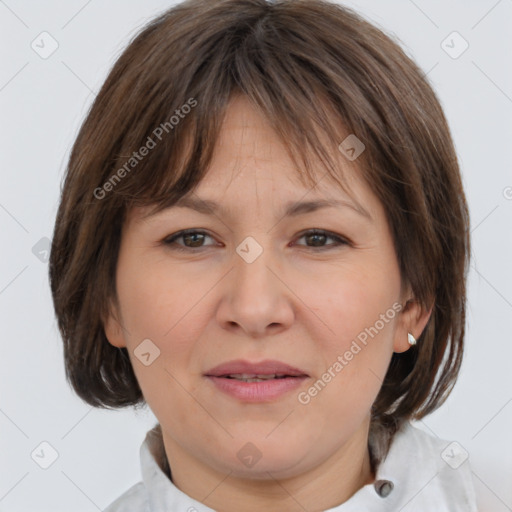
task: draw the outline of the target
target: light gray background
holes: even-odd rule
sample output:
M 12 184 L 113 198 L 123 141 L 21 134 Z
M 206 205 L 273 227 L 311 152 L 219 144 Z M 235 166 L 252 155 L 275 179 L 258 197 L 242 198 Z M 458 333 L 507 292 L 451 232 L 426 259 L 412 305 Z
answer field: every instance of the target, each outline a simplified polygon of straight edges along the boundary
M 51 238 L 61 182 L 71 145 L 87 110 L 117 56 L 133 36 L 150 18 L 172 5 L 171 1 L 156 0 L 66 1 L 0 0 L 0 122 L 0 221 L 1 236 L 0 298 L 1 326 L 0 389 L 0 511 L 85 512 L 101 510 L 140 478 L 138 451 L 145 434 L 155 420 L 151 412 L 93 410 L 74 395 L 65 381 L 61 344 L 53 314 L 42 237 Z M 386 1 L 363 0 L 344 2 L 398 38 L 426 73 L 439 96 L 448 118 L 459 155 L 471 213 L 473 249 L 469 286 L 467 352 L 459 382 L 446 405 L 418 425 L 445 440 L 458 442 L 469 454 L 482 510 L 512 511 L 512 371 L 511 319 L 512 315 L 512 174 L 511 170 L 512 118 L 512 0 L 449 1 L 403 0 Z M 60 46 L 48 59 L 42 59 L 30 46 L 43 30 L 49 32 Z M 43 440 L 51 444 L 60 457 L 45 471 L 30 456 Z M 441 48 L 441 42 L 455 30 L 469 43 L 469 48 L 455 60 Z M 31 249 L 39 242 L 42 246 L 35 256 Z M 43 447 L 39 461 L 50 455 Z

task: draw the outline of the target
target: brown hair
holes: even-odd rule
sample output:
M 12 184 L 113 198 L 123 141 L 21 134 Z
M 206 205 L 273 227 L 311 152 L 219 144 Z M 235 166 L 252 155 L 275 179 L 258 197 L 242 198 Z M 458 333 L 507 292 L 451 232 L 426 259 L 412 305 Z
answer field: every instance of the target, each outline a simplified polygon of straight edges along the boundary
M 125 349 L 114 348 L 106 339 L 103 325 L 111 305 L 116 303 L 116 266 L 123 222 L 132 206 L 150 205 L 162 210 L 196 187 L 206 173 L 226 107 L 234 94 L 243 94 L 266 116 L 301 170 L 300 179 L 312 183 L 310 156 L 317 155 L 332 179 L 344 185 L 329 152 L 343 140 L 340 123 L 367 146 L 357 161 L 358 168 L 383 205 L 391 228 L 402 279 L 410 285 L 416 299 L 427 309 L 434 304 L 432 315 L 416 346 L 401 354 L 394 353 L 381 390 L 373 406 L 373 431 L 393 432 L 405 418 L 421 418 L 441 404 L 453 387 L 461 363 L 465 325 L 466 280 L 469 256 L 469 216 L 452 139 L 440 103 L 421 70 L 390 37 L 349 9 L 323 0 L 187 0 L 152 20 L 131 42 L 114 65 L 84 121 L 71 152 L 55 226 L 50 261 L 50 281 L 58 324 L 64 343 L 67 378 L 80 397 L 96 407 L 120 407 L 145 403 Z M 152 143 L 156 145 L 140 159 L 133 152 Z M 318 133 L 325 135 L 327 143 L 322 142 Z

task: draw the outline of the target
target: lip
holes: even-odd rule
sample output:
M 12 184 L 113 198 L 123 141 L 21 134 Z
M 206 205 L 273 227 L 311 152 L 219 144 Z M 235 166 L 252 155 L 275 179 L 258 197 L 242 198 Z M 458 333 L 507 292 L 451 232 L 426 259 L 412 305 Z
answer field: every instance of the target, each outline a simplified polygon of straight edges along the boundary
M 217 389 L 233 397 L 246 402 L 265 402 L 272 401 L 301 386 L 304 381 L 309 378 L 308 374 L 302 370 L 279 361 L 269 360 L 253 363 L 242 360 L 234 360 L 217 366 L 206 372 L 205 377 L 214 384 Z M 282 378 L 265 380 L 260 382 L 248 382 L 227 378 L 231 374 L 247 374 L 262 375 L 283 374 L 287 376 Z
M 259 362 L 251 362 L 243 360 L 233 360 L 219 365 L 207 371 L 204 375 L 209 376 L 220 377 L 232 374 L 256 374 L 260 375 L 283 374 L 295 377 L 309 376 L 305 371 L 282 362 L 275 360 L 266 360 Z

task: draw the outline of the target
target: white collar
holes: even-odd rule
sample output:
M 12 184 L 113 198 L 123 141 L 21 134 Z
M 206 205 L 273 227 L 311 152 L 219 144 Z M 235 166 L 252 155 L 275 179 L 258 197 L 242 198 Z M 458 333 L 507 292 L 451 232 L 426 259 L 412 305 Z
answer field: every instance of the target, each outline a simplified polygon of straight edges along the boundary
M 438 439 L 405 422 L 401 429 L 395 434 L 387 457 L 382 461 L 377 470 L 375 483 L 366 485 L 354 494 L 348 501 L 324 512 L 413 512 L 477 512 L 474 489 L 469 464 L 467 459 L 455 469 L 448 464 L 445 459 L 454 466 L 453 459 L 454 450 L 449 442 Z M 151 512 L 189 511 L 200 512 L 215 512 L 214 510 L 193 499 L 179 489 L 171 482 L 162 469 L 164 451 L 159 425 L 148 432 L 140 450 L 142 476 L 144 481 L 131 489 L 133 499 L 136 495 L 141 499 L 143 494 Z

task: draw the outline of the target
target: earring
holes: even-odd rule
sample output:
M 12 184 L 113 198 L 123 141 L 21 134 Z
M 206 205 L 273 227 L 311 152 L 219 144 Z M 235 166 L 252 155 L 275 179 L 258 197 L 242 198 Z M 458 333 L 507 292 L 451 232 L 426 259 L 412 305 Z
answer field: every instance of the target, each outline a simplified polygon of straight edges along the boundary
M 416 345 L 417 341 L 411 333 L 408 333 L 408 342 L 412 347 L 412 345 Z

